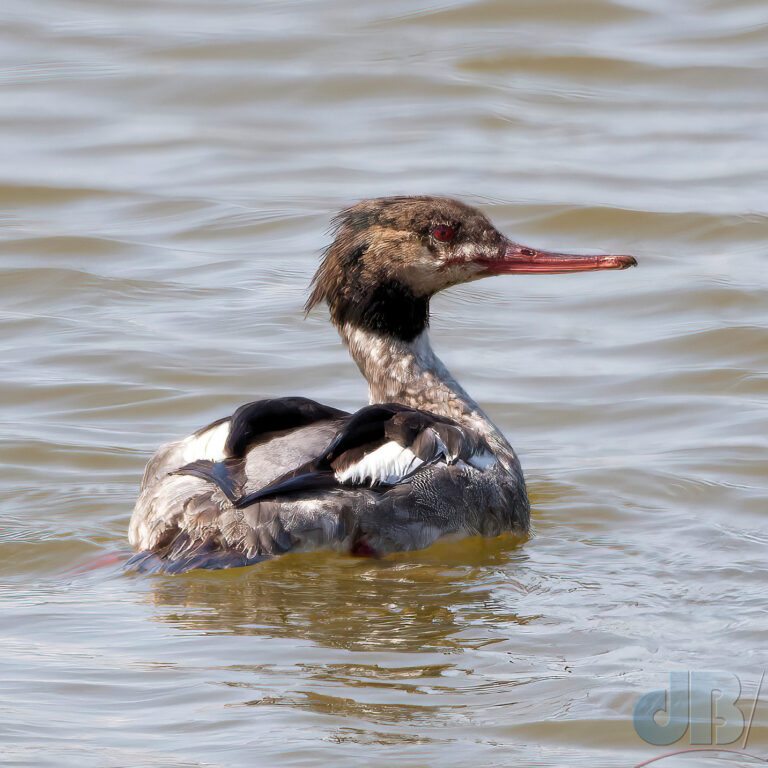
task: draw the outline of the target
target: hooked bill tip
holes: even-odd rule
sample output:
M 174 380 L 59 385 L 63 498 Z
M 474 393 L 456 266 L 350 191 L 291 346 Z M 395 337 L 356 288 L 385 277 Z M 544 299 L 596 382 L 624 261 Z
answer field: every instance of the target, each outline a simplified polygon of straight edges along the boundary
M 634 256 L 622 254 L 620 255 L 605 256 L 605 262 L 607 266 L 610 265 L 617 269 L 626 269 L 631 267 L 635 267 L 639 264 Z

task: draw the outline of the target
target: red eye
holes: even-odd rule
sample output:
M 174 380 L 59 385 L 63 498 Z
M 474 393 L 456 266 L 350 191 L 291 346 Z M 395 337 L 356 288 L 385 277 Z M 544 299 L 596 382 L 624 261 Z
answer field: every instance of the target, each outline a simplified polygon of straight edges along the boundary
M 446 243 L 452 241 L 455 235 L 455 229 L 448 225 L 438 225 L 432 229 L 432 236 L 438 241 Z

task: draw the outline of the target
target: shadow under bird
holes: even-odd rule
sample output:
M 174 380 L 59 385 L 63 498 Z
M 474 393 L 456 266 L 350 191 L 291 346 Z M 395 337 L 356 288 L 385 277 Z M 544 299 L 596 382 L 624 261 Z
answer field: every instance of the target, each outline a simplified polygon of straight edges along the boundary
M 197 568 L 243 567 L 286 552 L 330 548 L 368 557 L 424 548 L 444 537 L 495 536 L 508 531 L 525 534 L 529 527 L 530 509 L 521 467 L 513 448 L 480 407 L 455 380 L 432 350 L 428 334 L 430 296 L 448 287 L 493 275 L 573 272 L 634 267 L 635 258 L 625 255 L 578 255 L 535 250 L 510 241 L 479 211 L 456 200 L 426 196 L 370 199 L 342 211 L 335 220 L 336 235 L 314 277 L 306 309 L 325 301 L 334 324 L 369 384 L 369 405 L 352 414 L 298 396 L 251 402 L 184 439 L 163 445 L 148 463 L 130 524 L 129 541 L 137 551 L 127 566 L 143 571 L 182 572 Z

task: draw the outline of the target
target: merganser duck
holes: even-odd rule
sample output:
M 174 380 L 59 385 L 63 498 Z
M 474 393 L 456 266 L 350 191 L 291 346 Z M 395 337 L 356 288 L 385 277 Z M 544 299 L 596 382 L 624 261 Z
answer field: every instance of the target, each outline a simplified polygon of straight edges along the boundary
M 480 211 L 453 199 L 424 196 L 368 199 L 341 212 L 335 219 L 335 236 L 314 277 L 306 311 L 325 301 L 332 320 L 369 385 L 369 404 L 352 414 L 299 396 L 253 401 L 185 438 L 162 446 L 148 463 L 130 524 L 129 541 L 137 551 L 128 566 L 144 572 L 177 572 L 245 566 L 288 552 L 332 548 L 360 556 L 381 556 L 391 552 L 424 549 L 442 537 L 493 536 L 509 531 L 525 535 L 529 529 L 530 509 L 520 461 L 503 434 L 457 382 L 433 352 L 428 336 L 430 296 L 448 287 L 492 275 L 571 272 L 636 266 L 635 258 L 625 255 L 576 255 L 535 250 L 508 240 Z

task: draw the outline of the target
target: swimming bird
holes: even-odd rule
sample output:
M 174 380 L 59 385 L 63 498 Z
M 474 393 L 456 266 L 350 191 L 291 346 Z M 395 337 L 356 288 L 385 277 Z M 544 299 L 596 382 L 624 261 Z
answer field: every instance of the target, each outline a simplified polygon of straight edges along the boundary
M 160 447 L 148 463 L 130 524 L 129 541 L 137 551 L 127 565 L 140 571 L 177 573 L 195 569 L 245 566 L 288 552 L 330 548 L 361 556 L 381 556 L 398 551 L 424 549 L 442 537 L 495 536 L 508 531 L 524 534 L 529 530 L 530 508 L 520 461 L 502 433 L 434 354 L 428 335 L 430 297 L 448 287 L 494 275 L 556 273 L 635 267 L 635 258 L 625 255 L 577 255 L 542 251 L 515 243 L 498 231 L 483 213 L 457 200 L 428 196 L 369 199 L 342 211 L 335 219 L 335 235 L 313 279 L 305 311 L 326 302 L 333 322 L 369 386 L 369 404 L 352 414 L 300 396 L 253 401 L 185 438 Z

